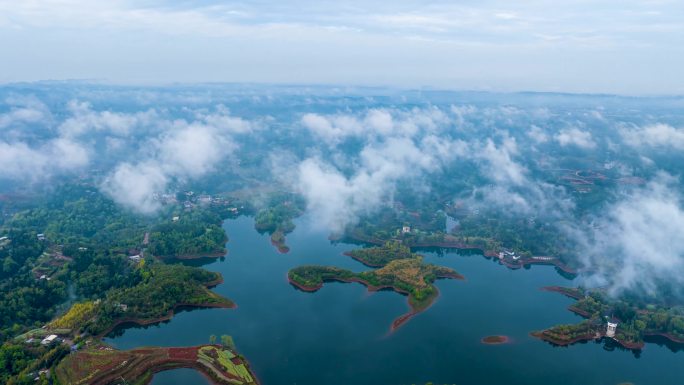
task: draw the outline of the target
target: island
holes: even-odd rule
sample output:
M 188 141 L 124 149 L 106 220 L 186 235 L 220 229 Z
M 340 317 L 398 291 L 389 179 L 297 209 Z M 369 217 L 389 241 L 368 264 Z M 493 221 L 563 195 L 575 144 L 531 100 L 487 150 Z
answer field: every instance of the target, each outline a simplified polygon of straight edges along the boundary
M 643 348 L 647 337 L 661 337 L 675 344 L 684 344 L 684 316 L 680 307 L 644 302 L 641 298 L 624 296 L 619 299 L 611 297 L 604 289 L 569 288 L 553 286 L 543 288 L 543 290 L 560 293 L 577 301 L 567 308 L 585 319 L 582 323 L 558 325 L 544 330 L 532 332 L 531 335 L 557 346 L 567 346 L 581 341 L 596 340 L 607 338 L 616 342 L 624 348 L 634 350 L 639 350 Z
M 393 331 L 406 323 L 409 319 L 430 307 L 439 295 L 439 291 L 434 285 L 434 281 L 441 278 L 454 279 L 465 279 L 462 275 L 450 268 L 424 263 L 422 256 L 408 252 L 407 256 L 405 246 L 393 244 L 386 244 L 385 246 L 348 253 L 356 259 L 367 265 L 382 266 L 377 269 L 358 273 L 336 267 L 310 265 L 302 266 L 292 269 L 288 273 L 288 279 L 291 284 L 300 290 L 311 292 L 319 290 L 325 282 L 333 281 L 346 282 L 357 282 L 366 286 L 369 291 L 388 289 L 407 296 L 410 309 L 408 313 L 400 316 L 393 321 L 390 330 Z
M 481 339 L 481 343 L 488 345 L 496 345 L 505 344 L 509 342 L 510 341 L 509 337 L 501 335 L 493 335 L 491 336 L 487 336 Z
M 226 346 L 213 344 L 189 347 L 148 347 L 122 351 L 100 343 L 95 343 L 86 348 L 64 358 L 56 367 L 55 374 L 59 383 L 77 385 L 106 385 L 120 382 L 144 385 L 150 382 L 154 373 L 177 368 L 192 368 L 198 370 L 214 384 L 239 385 L 252 385 L 258 382 L 245 359 L 231 348 Z

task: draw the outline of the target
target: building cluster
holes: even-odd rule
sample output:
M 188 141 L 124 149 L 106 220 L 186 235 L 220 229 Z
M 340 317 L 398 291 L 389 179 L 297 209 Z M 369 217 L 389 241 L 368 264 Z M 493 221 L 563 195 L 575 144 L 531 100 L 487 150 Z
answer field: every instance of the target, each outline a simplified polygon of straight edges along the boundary
M 219 206 L 227 206 L 231 204 L 230 200 L 222 197 L 209 195 L 210 194 L 196 194 L 192 189 L 174 194 L 154 194 L 153 199 L 164 205 L 172 205 L 177 204 L 181 201 L 184 208 L 189 210 L 197 205 L 206 206 L 210 205 Z
M 49 345 L 55 342 L 59 342 L 58 337 L 56 334 L 51 334 L 44 338 L 41 342 L 42 345 Z
M 516 253 L 515 251 L 508 250 L 504 250 L 500 252 L 499 251 L 498 258 L 501 260 L 513 261 L 517 262 L 521 257 L 521 255 Z

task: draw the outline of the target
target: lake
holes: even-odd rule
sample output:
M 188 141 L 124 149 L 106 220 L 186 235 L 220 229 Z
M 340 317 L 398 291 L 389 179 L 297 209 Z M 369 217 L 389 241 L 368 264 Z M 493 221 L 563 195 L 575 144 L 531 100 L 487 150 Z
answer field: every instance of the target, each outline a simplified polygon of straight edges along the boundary
M 184 346 L 208 343 L 210 335 L 231 334 L 241 354 L 245 355 L 262 384 L 320 385 L 325 384 L 447 384 L 470 385 L 495 384 L 518 385 L 603 385 L 627 382 L 652 385 L 683 383 L 679 369 L 684 361 L 682 353 L 657 344 L 648 344 L 639 355 L 593 342 L 566 347 L 555 347 L 529 336 L 529 332 L 561 323 L 574 323 L 582 320 L 565 308 L 574 301 L 559 294 L 541 291 L 540 287 L 552 285 L 570 286 L 574 283 L 559 275 L 553 267 L 541 266 L 513 271 L 481 256 L 471 255 L 423 253 L 427 262 L 454 268 L 466 277 L 466 281 L 442 280 L 436 282 L 441 294 L 435 304 L 393 333 L 389 333 L 391 321 L 408 310 L 407 297 L 388 291 L 370 293 L 361 284 L 327 283 L 316 293 L 306 293 L 295 289 L 287 282 L 288 269 L 304 264 L 332 265 L 357 271 L 370 269 L 341 253 L 358 246 L 346 244 L 331 244 L 326 234 L 302 217 L 297 222 L 297 229 L 286 238 L 291 251 L 281 255 L 271 246 L 268 235 L 260 235 L 253 229 L 253 218 L 241 217 L 223 223 L 229 238 L 227 255 L 223 259 L 190 262 L 223 274 L 225 282 L 213 290 L 237 302 L 237 309 L 204 309 L 181 312 L 167 322 L 146 327 L 127 327 L 105 341 L 118 348 L 128 349 L 140 346 Z M 152 385 L 207 384 L 202 376 L 186 368 L 156 374 Z M 483 336 L 508 335 L 512 343 L 501 345 L 484 345 L 480 341 Z

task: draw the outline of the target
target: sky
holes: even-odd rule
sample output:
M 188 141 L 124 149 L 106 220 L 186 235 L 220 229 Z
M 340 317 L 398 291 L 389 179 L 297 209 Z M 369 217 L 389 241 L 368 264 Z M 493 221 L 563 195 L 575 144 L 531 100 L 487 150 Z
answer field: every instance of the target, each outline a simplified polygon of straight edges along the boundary
M 122 0 L 100 1 L 73 0 L 0 0 L 0 83 L 48 80 L 82 79 L 117 84 L 151 84 L 221 82 L 357 85 L 469 90 L 610 93 L 634 95 L 684 94 L 684 2 L 680 0 L 593 0 L 543 1 L 539 0 L 391 1 L 284 1 L 266 0 L 248 1 Z

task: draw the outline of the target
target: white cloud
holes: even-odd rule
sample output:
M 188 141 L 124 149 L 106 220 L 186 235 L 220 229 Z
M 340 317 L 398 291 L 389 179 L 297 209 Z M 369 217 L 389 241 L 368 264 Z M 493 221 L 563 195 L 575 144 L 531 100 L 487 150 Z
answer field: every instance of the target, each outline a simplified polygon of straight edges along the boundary
M 365 121 L 370 128 L 382 136 L 386 136 L 392 133 L 392 131 L 394 128 L 394 124 L 392 116 L 388 111 L 384 110 L 373 109 L 368 112 Z
M 163 192 L 166 188 L 169 181 L 167 176 L 157 163 L 153 162 L 148 162 L 133 164 L 126 162 L 117 166 L 113 172 L 108 175 L 101 185 L 102 190 L 118 203 L 122 205 L 142 213 L 149 214 L 155 212 L 159 207 L 159 203 L 154 198 L 155 193 Z
M 624 142 L 630 146 L 639 148 L 644 146 L 655 147 L 668 147 L 680 150 L 684 150 L 684 128 L 676 128 L 667 124 L 659 123 L 641 127 L 627 128 L 620 129 L 620 133 L 623 138 Z
M 4 102 L 10 106 L 10 111 L 0 114 L 0 129 L 11 128 L 18 125 L 36 123 L 49 123 L 52 118 L 49 108 L 43 103 L 35 97 L 9 97 Z
M 9 142 L 0 141 L 0 178 L 7 178 L 16 180 L 31 181 L 41 180 L 49 177 L 56 173 L 81 169 L 89 163 L 89 152 L 80 144 L 65 138 L 57 138 L 46 142 L 38 147 L 32 147 L 23 142 Z
M 608 284 L 613 294 L 618 294 L 626 290 L 655 295 L 658 288 L 664 285 L 679 291 L 684 283 L 684 238 L 681 233 L 684 226 L 684 209 L 681 196 L 672 177 L 662 175 L 646 186 L 631 193 L 609 207 L 605 215 L 597 219 L 593 227 L 588 230 L 583 230 L 577 238 L 585 245 L 580 255 L 584 260 L 588 272 L 597 283 Z
M 596 143 L 594 141 L 590 132 L 584 131 L 577 128 L 562 129 L 554 138 L 561 146 L 565 146 L 572 145 L 585 149 L 592 149 L 596 147 Z
M 89 153 L 81 144 L 66 138 L 59 138 L 50 142 L 49 149 L 50 162 L 58 167 L 58 169 L 67 170 L 82 168 L 89 163 Z
M 149 110 L 144 112 L 129 113 L 123 113 L 107 111 L 94 111 L 89 102 L 81 102 L 73 100 L 68 103 L 68 109 L 73 115 L 61 123 L 58 129 L 63 136 L 76 137 L 96 131 L 103 131 L 118 136 L 126 136 L 130 135 L 133 129 L 152 125 L 158 117 L 157 113 L 153 110 Z
M 306 128 L 313 134 L 330 145 L 335 145 L 347 138 L 359 135 L 363 132 L 363 128 L 361 124 L 355 117 L 347 115 L 341 115 L 325 116 L 313 113 L 308 113 L 302 116 L 301 123 Z
M 466 105 L 462 106 L 452 105 L 450 108 L 451 112 L 456 116 L 456 121 L 457 127 L 461 128 L 461 130 L 465 126 L 467 119 L 471 117 L 476 115 L 478 111 L 479 111 L 477 107 L 470 105 Z
M 567 196 L 563 188 L 548 183 L 533 179 L 528 169 L 515 159 L 519 156 L 517 141 L 504 131 L 500 145 L 496 145 L 492 139 L 488 139 L 484 144 L 471 143 L 469 147 L 474 150 L 470 157 L 479 163 L 482 174 L 494 183 L 488 185 L 479 186 L 474 189 L 470 204 L 479 207 L 483 210 L 493 210 L 508 215 L 528 215 L 549 218 L 560 218 L 567 217 L 575 206 L 573 200 Z
M 538 126 L 534 125 L 532 125 L 526 135 L 537 143 L 544 143 L 548 142 L 549 138 L 549 135 L 542 129 Z
M 329 145 L 334 146 L 351 137 L 363 138 L 367 140 L 374 140 L 389 137 L 413 137 L 421 133 L 430 133 L 439 131 L 450 122 L 449 117 L 440 109 L 436 107 L 414 108 L 409 110 L 376 108 L 368 110 L 361 116 L 354 114 L 346 113 L 330 115 L 324 115 L 309 113 L 303 115 L 301 121 L 302 125 L 318 138 L 323 140 Z
M 101 185 L 102 190 L 119 203 L 143 213 L 152 213 L 158 209 L 158 203 L 154 201 L 154 193 L 164 193 L 171 181 L 184 181 L 201 177 L 215 170 L 220 161 L 226 158 L 236 147 L 229 136 L 216 128 L 199 123 L 189 123 L 182 121 L 177 121 L 170 127 L 170 131 L 150 141 L 152 154 L 139 162 L 125 162 L 117 166 L 105 179 Z
M 500 184 L 518 186 L 527 182 L 526 174 L 527 170 L 524 166 L 513 160 L 513 156 L 518 154 L 517 144 L 516 139 L 506 136 L 499 147 L 490 139 L 487 139 L 486 143 L 479 152 L 478 156 L 487 162 L 485 169 L 487 175 L 494 181 Z
M 248 134 L 259 128 L 255 124 L 255 123 L 241 118 L 239 117 L 231 116 L 229 109 L 222 105 L 218 105 L 214 113 L 204 114 L 197 114 L 198 119 L 203 120 L 206 125 L 213 127 L 222 132 L 233 134 Z
M 7 178 L 24 178 L 30 175 L 42 173 L 45 166 L 45 158 L 40 152 L 30 148 L 26 143 L 8 143 L 0 141 L 0 176 Z
M 234 146 L 227 136 L 212 127 L 199 124 L 182 125 L 181 128 L 173 131 L 156 142 L 157 158 L 162 167 L 171 175 L 180 176 L 196 177 L 204 175 L 211 171 L 219 161 L 234 150 Z
M 461 142 L 440 142 L 434 137 L 426 137 L 421 143 L 416 143 L 412 139 L 392 137 L 381 143 L 367 144 L 360 153 L 352 175 L 347 175 L 338 169 L 316 157 L 306 159 L 298 165 L 297 190 L 306 198 L 309 209 L 320 225 L 334 232 L 340 232 L 348 225 L 355 222 L 360 215 L 371 213 L 383 206 L 391 203 L 398 182 L 408 182 L 412 179 L 436 170 L 456 156 L 466 146 Z

